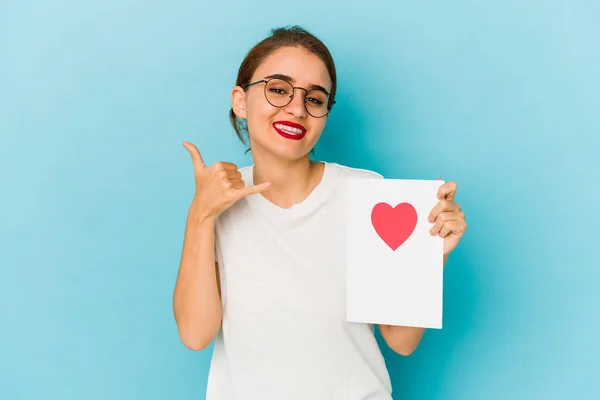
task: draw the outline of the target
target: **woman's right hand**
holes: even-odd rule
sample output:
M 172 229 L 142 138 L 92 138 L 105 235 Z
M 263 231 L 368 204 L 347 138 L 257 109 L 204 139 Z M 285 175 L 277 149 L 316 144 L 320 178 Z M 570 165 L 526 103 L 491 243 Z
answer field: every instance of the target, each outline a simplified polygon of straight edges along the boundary
M 191 154 L 194 170 L 196 189 L 195 195 L 190 208 L 189 216 L 198 221 L 204 220 L 210 218 L 215 218 L 241 198 L 267 190 L 270 186 L 270 181 L 257 185 L 246 187 L 238 168 L 235 164 L 227 162 L 217 162 L 207 167 L 203 160 L 197 147 L 189 142 L 184 142 L 183 145 Z

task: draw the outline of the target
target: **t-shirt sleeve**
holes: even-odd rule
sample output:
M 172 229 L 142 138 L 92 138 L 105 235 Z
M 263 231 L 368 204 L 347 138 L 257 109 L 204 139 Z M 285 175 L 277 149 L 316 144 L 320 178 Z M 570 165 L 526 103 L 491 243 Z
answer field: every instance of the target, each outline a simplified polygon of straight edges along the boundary
M 384 179 L 383 175 L 375 171 L 366 169 L 352 168 L 347 168 L 346 170 L 347 176 L 350 178 L 369 179 Z

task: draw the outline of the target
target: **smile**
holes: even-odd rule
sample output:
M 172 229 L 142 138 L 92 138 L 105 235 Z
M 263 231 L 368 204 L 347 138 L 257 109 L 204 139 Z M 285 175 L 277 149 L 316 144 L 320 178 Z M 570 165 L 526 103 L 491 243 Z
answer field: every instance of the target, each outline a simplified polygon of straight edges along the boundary
M 302 139 L 306 133 L 306 128 L 299 124 L 294 123 L 287 121 L 278 121 L 273 124 L 274 129 L 282 136 L 287 139 L 298 140 Z

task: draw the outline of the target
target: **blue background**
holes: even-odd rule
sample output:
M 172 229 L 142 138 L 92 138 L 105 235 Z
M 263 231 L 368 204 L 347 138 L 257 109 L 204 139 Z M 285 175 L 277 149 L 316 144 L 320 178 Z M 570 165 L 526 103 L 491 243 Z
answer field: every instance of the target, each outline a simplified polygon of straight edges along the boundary
M 398 399 L 599 399 L 599 230 L 598 205 L 600 125 L 600 4 L 592 1 L 381 1 L 327 3 L 315 0 L 298 3 L 238 2 L 96 0 L 92 1 L 0 1 L 0 399 L 203 399 L 212 347 L 196 354 L 179 342 L 171 306 L 187 211 L 194 189 L 190 156 L 180 143 L 188 139 L 199 146 L 207 162 L 226 160 L 245 165 L 251 162 L 229 125 L 230 92 L 244 54 L 275 26 L 300 23 L 326 42 L 336 59 L 340 79 L 337 103 L 315 157 L 378 171 L 388 177 L 457 180 L 459 187 L 458 201 L 466 212 L 470 230 L 450 259 L 445 272 L 444 329 L 427 332 L 418 350 L 409 357 L 396 356 L 381 341 Z

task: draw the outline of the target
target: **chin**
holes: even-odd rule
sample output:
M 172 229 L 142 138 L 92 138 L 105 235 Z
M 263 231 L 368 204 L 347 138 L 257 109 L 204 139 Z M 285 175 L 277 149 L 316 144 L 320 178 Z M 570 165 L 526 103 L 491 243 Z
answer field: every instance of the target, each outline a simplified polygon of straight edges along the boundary
M 275 153 L 286 159 L 299 159 L 308 156 L 311 151 L 315 146 L 319 138 L 309 134 L 298 140 L 283 138 L 278 135 L 272 140 L 270 148 Z
M 277 158 L 288 161 L 293 161 L 308 157 L 311 151 L 314 147 L 319 137 L 315 137 L 314 132 L 307 132 L 301 135 L 290 135 L 283 132 L 278 132 L 274 127 L 270 127 L 254 137 L 251 141 L 251 147 L 254 149 L 260 149 L 259 152 L 263 153 L 268 153 Z
M 283 160 L 289 161 L 293 161 L 298 160 L 304 158 L 308 156 L 312 148 L 308 148 L 292 146 L 272 146 L 268 151 L 273 155 Z

